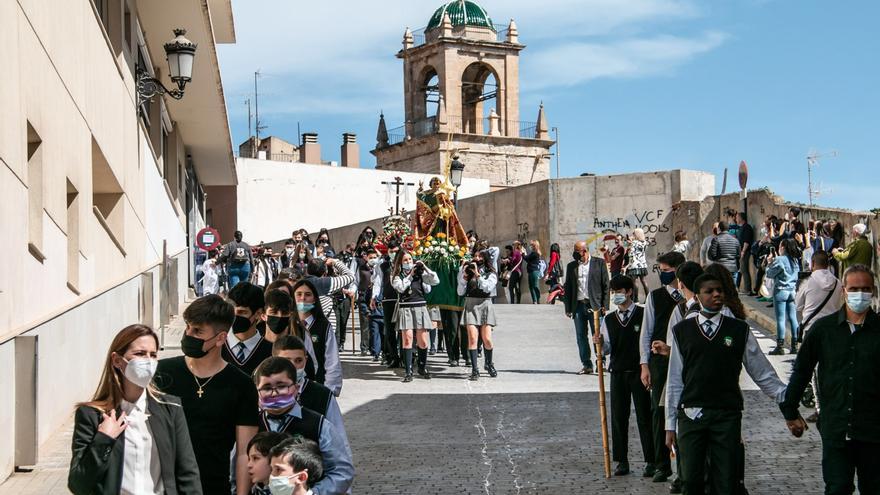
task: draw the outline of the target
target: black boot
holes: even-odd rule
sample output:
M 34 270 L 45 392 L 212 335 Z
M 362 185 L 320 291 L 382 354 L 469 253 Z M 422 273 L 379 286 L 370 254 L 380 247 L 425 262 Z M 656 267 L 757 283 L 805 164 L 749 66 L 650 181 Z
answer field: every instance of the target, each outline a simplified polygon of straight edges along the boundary
M 430 373 L 426 369 L 427 356 L 428 350 L 420 348 L 417 350 L 418 356 L 418 374 L 426 379 L 430 379 L 431 377 Z
M 413 378 L 412 369 L 412 365 L 413 351 L 410 347 L 410 349 L 403 349 L 403 357 L 405 372 L 404 383 L 411 382 Z
M 798 351 L 798 343 L 796 338 L 792 337 L 791 345 L 790 349 L 790 353 L 796 355 Z
M 472 380 L 478 379 L 480 374 L 478 369 L 478 365 L 477 350 L 475 349 L 473 350 L 468 350 L 468 354 L 470 358 L 470 360 L 472 371 L 470 378 Z
M 493 359 L 493 349 L 484 349 L 485 357 L 485 370 L 489 373 L 490 377 L 495 378 L 498 374 L 494 366 Z
M 785 351 L 784 350 L 784 340 L 777 340 L 777 346 L 768 353 L 770 355 L 784 355 Z

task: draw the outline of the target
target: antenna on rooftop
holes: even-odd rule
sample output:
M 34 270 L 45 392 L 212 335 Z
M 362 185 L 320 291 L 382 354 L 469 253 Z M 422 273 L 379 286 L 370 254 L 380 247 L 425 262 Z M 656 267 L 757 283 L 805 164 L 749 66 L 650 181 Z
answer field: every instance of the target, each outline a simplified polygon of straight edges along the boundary
M 810 207 L 813 207 L 814 203 L 814 198 L 819 197 L 823 192 L 820 187 L 814 188 L 814 185 L 812 175 L 813 168 L 819 165 L 819 159 L 826 157 L 837 157 L 838 153 L 835 149 L 829 152 L 821 153 L 811 149 L 806 157 L 808 170 L 808 199 Z M 830 189 L 824 192 L 831 192 Z

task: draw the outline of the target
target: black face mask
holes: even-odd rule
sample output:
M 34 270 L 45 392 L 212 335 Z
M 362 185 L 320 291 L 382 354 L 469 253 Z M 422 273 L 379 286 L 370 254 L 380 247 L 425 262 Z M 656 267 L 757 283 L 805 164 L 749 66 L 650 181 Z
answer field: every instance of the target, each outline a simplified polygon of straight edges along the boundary
M 206 340 L 184 334 L 181 341 L 181 349 L 184 355 L 188 357 L 197 359 L 205 356 L 209 353 L 203 350 Z
M 267 328 L 275 334 L 279 334 L 283 332 L 288 328 L 290 321 L 289 317 L 267 316 Z
M 575 261 L 581 261 L 582 257 L 582 253 L 579 251 L 573 251 L 572 256 Z
M 251 325 L 251 320 L 243 316 L 236 315 L 232 326 L 232 332 L 235 334 L 245 333 L 250 329 Z

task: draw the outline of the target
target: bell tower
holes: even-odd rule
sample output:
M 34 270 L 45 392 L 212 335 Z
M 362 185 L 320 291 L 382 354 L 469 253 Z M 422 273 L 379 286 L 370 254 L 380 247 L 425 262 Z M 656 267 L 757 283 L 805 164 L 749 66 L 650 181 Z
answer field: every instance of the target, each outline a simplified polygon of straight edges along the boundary
M 533 123 L 520 120 L 519 97 L 519 54 L 526 47 L 519 43 L 517 27 L 512 19 L 506 27 L 495 25 L 482 7 L 468 0 L 455 0 L 437 9 L 424 29 L 414 32 L 407 28 L 397 57 L 403 61 L 405 123 L 389 130 L 381 118 L 376 147 L 372 152 L 377 159 L 377 168 L 441 174 L 448 153 L 458 150 L 466 167 L 465 176 L 489 179 L 494 190 L 549 178 L 549 150 L 552 145 L 542 107 Z

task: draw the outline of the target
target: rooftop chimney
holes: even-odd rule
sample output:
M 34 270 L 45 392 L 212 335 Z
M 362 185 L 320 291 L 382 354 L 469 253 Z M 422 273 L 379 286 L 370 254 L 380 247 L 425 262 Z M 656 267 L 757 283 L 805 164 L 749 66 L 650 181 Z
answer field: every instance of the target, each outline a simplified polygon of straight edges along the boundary
M 359 168 L 359 146 L 356 141 L 356 133 L 343 133 L 343 143 L 341 146 L 341 167 Z
M 303 133 L 302 135 L 301 162 L 309 164 L 315 164 L 319 165 L 322 164 L 321 157 L 321 151 L 317 133 Z

